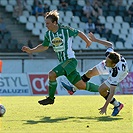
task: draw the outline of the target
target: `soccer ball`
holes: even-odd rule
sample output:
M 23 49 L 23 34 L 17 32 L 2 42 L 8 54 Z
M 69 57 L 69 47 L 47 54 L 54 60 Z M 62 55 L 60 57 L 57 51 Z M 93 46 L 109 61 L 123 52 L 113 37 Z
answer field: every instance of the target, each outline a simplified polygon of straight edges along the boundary
M 0 105 L 0 117 L 1 117 L 5 114 L 6 110 L 4 106 L 1 104 Z

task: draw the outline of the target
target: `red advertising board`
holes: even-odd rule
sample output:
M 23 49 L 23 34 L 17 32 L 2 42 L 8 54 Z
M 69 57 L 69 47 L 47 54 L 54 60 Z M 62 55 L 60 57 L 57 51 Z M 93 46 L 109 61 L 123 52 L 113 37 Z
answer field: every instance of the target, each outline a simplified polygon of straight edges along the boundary
M 49 83 L 48 78 L 48 74 L 29 74 L 29 76 L 30 84 L 32 89 L 32 93 L 35 95 L 36 94 L 48 94 L 48 87 Z

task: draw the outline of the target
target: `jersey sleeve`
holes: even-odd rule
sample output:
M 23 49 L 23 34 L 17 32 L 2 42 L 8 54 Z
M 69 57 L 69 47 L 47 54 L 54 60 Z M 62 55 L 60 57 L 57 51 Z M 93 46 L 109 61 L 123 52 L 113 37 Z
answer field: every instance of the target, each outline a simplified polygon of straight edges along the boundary
M 69 27 L 68 29 L 69 35 L 70 37 L 74 36 L 75 37 L 78 35 L 79 31 L 73 28 Z
M 49 46 L 50 44 L 49 38 L 47 34 L 47 32 L 45 36 L 44 35 L 44 40 L 42 44 L 44 46 Z

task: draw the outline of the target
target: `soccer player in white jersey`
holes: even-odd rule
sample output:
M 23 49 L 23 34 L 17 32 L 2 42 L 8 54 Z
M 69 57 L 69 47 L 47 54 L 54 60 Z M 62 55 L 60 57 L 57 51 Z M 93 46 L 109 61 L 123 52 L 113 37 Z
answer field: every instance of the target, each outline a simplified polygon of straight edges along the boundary
M 80 75 L 77 71 L 76 69 L 77 65 L 77 61 L 75 57 L 74 51 L 72 49 L 72 38 L 76 36 L 78 36 L 83 40 L 86 42 L 86 47 L 90 46 L 91 44 L 91 40 L 82 32 L 78 30 L 72 28 L 68 26 L 63 26 L 65 25 L 58 24 L 59 16 L 59 12 L 58 14 L 57 10 L 52 10 L 46 14 L 45 19 L 46 26 L 48 30 L 45 35 L 43 43 L 33 48 L 28 48 L 30 47 L 24 46 L 22 47 L 22 51 L 26 52 L 30 54 L 36 52 L 42 52 L 48 49 L 50 44 L 51 44 L 53 48 L 57 55 L 60 64 L 58 65 L 53 69 L 49 72 L 49 95 L 46 99 L 40 100 L 38 102 L 39 104 L 44 105 L 53 104 L 54 102 L 55 97 L 54 96 L 56 91 L 57 83 L 56 78 L 60 76 L 65 75 L 70 82 L 74 85 L 76 86 L 80 86 L 80 90 L 81 89 L 89 91 L 97 91 L 98 93 L 98 86 L 92 83 L 86 82 L 88 83 L 83 82 Z M 78 45 L 76 44 L 75 44 L 73 45 Z
M 89 81 L 91 77 L 98 75 L 100 75 L 109 74 L 109 75 L 106 81 L 105 81 L 100 85 L 98 90 L 99 90 L 100 95 L 104 97 L 106 100 L 106 101 L 103 107 L 99 109 L 101 114 L 106 114 L 107 107 L 109 103 L 113 104 L 114 105 L 114 109 L 112 115 L 112 116 L 116 116 L 123 107 L 123 104 L 119 102 L 113 97 L 115 93 L 115 90 L 119 82 L 121 82 L 128 74 L 128 66 L 126 60 L 119 54 L 115 52 L 114 52 L 113 48 L 113 44 L 111 42 L 102 40 L 101 39 L 97 39 L 93 34 L 94 33 L 89 33 L 89 37 L 92 42 L 96 42 L 101 44 L 107 47 L 108 47 L 105 54 L 106 58 L 107 59 L 102 61 L 91 69 L 86 72 L 82 77 L 82 80 L 85 82 Z M 69 94 L 73 94 L 76 90 L 77 88 L 80 89 L 79 86 L 74 87 L 66 85 L 66 84 L 62 82 L 62 86 L 63 84 L 64 88 L 66 88 L 69 93 Z

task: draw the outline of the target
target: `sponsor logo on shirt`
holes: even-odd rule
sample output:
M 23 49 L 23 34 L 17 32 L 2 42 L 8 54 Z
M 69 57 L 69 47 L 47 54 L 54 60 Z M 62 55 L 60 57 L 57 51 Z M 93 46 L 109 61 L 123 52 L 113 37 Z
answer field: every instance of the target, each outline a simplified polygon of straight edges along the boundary
M 57 37 L 52 40 L 52 44 L 55 46 L 58 46 L 62 44 L 63 42 L 63 40 L 59 37 Z

